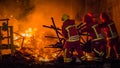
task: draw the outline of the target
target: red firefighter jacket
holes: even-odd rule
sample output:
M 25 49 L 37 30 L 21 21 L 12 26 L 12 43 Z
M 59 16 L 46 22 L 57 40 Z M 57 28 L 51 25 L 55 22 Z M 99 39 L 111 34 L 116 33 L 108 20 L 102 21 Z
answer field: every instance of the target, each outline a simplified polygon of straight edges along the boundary
M 113 39 L 118 38 L 118 34 L 117 30 L 113 21 L 107 21 L 103 23 L 102 26 L 103 27 L 105 32 L 107 36 L 108 41 L 109 40 Z
M 79 41 L 79 35 L 75 25 L 75 21 L 73 20 L 69 20 L 69 19 L 65 21 L 62 26 L 62 33 L 64 37 L 66 40 L 66 41 L 71 42 Z
M 100 25 L 99 25 L 98 21 L 93 21 L 91 17 L 85 16 L 84 20 L 85 18 L 84 22 L 86 23 L 86 28 L 83 29 L 79 32 L 88 32 L 92 38 L 92 41 L 96 41 L 104 39 L 104 35 Z

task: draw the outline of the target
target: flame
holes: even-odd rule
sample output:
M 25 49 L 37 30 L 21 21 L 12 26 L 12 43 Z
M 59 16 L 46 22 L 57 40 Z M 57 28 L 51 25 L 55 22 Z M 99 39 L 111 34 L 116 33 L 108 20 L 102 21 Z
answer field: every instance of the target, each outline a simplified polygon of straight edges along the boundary
M 50 25 L 51 20 L 48 20 L 52 17 L 51 16 L 55 18 L 56 26 L 61 26 L 62 24 L 60 18 L 64 13 L 66 13 L 72 17 L 74 17 L 73 14 L 74 14 L 71 7 L 72 1 L 65 0 L 63 1 L 59 0 L 50 1 L 48 4 L 48 1 L 34 0 L 36 1 L 29 0 L 25 1 L 27 0 L 21 1 L 23 0 L 18 0 L 16 1 L 2 1 L 0 5 L 3 10 L 1 10 L 1 14 L 0 17 L 3 18 L 9 18 L 9 25 L 15 26 L 14 27 L 14 32 L 15 32 L 20 35 L 18 35 L 14 34 L 14 44 L 18 46 L 19 47 L 18 51 L 19 50 L 24 47 L 26 48 L 25 51 L 26 52 L 30 54 L 35 57 L 36 60 L 40 60 L 42 59 L 46 60 L 53 59 L 57 56 L 57 53 L 51 53 L 58 49 L 54 49 L 44 48 L 44 47 L 49 45 L 51 44 L 55 44 L 56 42 L 56 40 L 46 39 L 45 40 L 44 35 L 48 34 L 40 26 L 44 24 L 49 25 Z M 5 5 L 8 4 L 9 6 Z M 50 10 L 50 12 L 47 11 Z M 49 33 L 51 32 L 49 31 L 48 31 Z M 16 11 L 11 11 L 14 10 Z M 60 4 L 57 4 L 58 3 Z M 5 7 L 2 7 L 3 6 Z M 54 8 L 56 9 L 53 9 Z M 12 10 L 9 10 L 10 9 Z M 24 11 L 21 11 L 22 10 Z M 37 28 L 34 28 L 35 27 Z
M 49 61 L 55 58 L 57 54 L 55 52 L 55 54 L 51 52 L 55 51 L 55 50 L 51 48 L 52 49 L 47 48 L 43 48 L 46 46 L 52 43 L 55 43 L 57 41 L 50 42 L 52 41 L 47 40 L 44 38 L 43 38 L 45 34 L 45 33 L 43 30 L 39 35 L 38 33 L 38 29 L 37 28 L 33 28 L 29 27 L 29 28 L 25 30 L 25 31 L 20 33 L 20 35 L 24 38 L 24 42 L 22 46 L 21 43 L 21 42 L 19 38 L 21 38 L 16 35 L 14 35 L 14 40 L 17 40 L 15 41 L 15 45 L 16 45 L 21 48 L 25 47 L 27 49 L 24 51 L 30 54 L 35 57 L 35 60 L 40 61 Z

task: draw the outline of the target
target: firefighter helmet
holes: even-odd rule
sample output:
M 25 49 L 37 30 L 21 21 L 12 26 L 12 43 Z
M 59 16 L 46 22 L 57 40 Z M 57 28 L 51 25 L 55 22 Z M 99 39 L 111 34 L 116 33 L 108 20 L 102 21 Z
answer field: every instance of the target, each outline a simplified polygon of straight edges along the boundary
M 68 20 L 70 18 L 69 15 L 65 14 L 63 14 L 62 17 L 62 19 L 60 20 L 64 21 Z
M 85 15 L 83 18 L 83 22 L 84 22 L 88 23 L 93 21 L 91 16 L 89 15 Z
M 111 20 L 110 19 L 109 15 L 105 12 L 102 12 L 100 15 L 100 21 L 101 19 L 102 23 L 107 22 L 105 23 L 110 23 L 105 21 L 107 21 Z

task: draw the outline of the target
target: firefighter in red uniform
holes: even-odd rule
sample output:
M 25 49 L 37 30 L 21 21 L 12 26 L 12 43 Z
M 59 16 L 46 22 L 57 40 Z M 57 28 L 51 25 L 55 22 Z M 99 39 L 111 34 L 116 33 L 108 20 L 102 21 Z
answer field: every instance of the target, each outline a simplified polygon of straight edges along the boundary
M 80 40 L 78 32 L 75 25 L 75 21 L 74 20 L 70 20 L 68 15 L 66 14 L 65 13 L 62 17 L 63 24 L 62 27 L 62 33 L 66 41 L 64 47 L 64 62 L 67 62 L 65 63 L 73 61 L 72 60 L 73 53 L 72 53 L 74 49 L 75 49 L 78 54 L 79 59 L 82 60 L 84 59 L 83 53 L 82 49 L 80 45 Z
M 116 59 L 120 58 L 119 57 L 117 48 L 118 44 L 118 37 L 119 39 L 118 34 L 114 23 L 107 14 L 107 13 L 104 12 L 100 14 L 100 19 L 102 23 L 102 26 L 106 35 L 107 45 L 107 51 L 106 49 L 107 54 L 106 57 L 107 59 L 110 58 L 110 55 L 113 56 L 111 55 L 115 54 Z M 115 53 L 111 54 L 109 53 L 113 52 Z M 112 50 L 113 47 L 113 51 Z
M 94 53 L 96 58 L 94 59 L 99 58 L 104 58 L 105 53 L 105 49 L 106 45 L 105 47 L 106 43 L 105 38 L 104 39 L 104 34 L 102 32 L 100 25 L 99 25 L 97 20 L 96 19 L 93 15 L 92 13 L 89 13 L 83 17 L 83 22 L 86 23 L 86 28 L 80 31 L 81 32 L 85 32 L 85 31 L 89 33 L 91 37 L 91 39 L 92 49 Z

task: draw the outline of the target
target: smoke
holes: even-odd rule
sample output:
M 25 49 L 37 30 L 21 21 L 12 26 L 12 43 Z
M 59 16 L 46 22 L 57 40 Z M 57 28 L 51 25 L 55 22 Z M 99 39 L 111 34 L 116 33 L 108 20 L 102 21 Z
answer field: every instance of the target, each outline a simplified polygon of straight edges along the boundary
M 58 27 L 60 27 L 62 23 L 61 22 L 61 18 L 62 14 L 67 13 L 71 15 L 70 12 L 71 14 L 71 8 L 70 10 L 71 6 L 70 8 L 70 2 L 67 0 L 66 1 L 60 0 L 37 0 L 33 1 L 33 2 L 35 6 L 34 12 L 30 15 L 29 14 L 28 19 L 32 19 L 28 21 L 33 22 L 37 23 L 38 24 L 33 24 L 34 26 L 43 25 L 43 24 L 46 25 L 51 25 L 52 24 L 51 17 L 53 17 L 55 22 Z
M 53 17 L 55 23 L 58 28 L 61 28 L 62 23 L 61 18 L 62 15 L 66 13 L 72 18 L 73 16 L 73 8 L 76 7 L 76 6 L 72 6 L 77 3 L 73 0 L 0 0 L 0 8 L 1 6 L 0 13 L 0 18 L 7 18 L 11 19 L 9 21 L 9 25 L 12 25 L 14 29 L 13 30 L 13 31 L 19 33 L 20 35 L 21 31 L 23 33 L 29 33 L 35 35 L 37 35 L 29 38 L 26 38 L 24 41 L 24 46 L 32 47 L 34 48 L 33 50 L 35 51 L 34 54 L 41 53 L 41 55 L 43 55 L 45 51 L 45 55 L 49 53 L 49 55 L 51 51 L 54 51 L 49 49 L 45 50 L 44 47 L 47 45 L 53 44 L 57 41 L 53 39 L 45 39 L 45 37 L 43 37 L 48 35 L 51 36 L 56 37 L 56 35 L 54 31 L 55 30 L 47 29 L 49 28 L 44 28 L 43 25 L 48 25 L 48 26 L 52 25 L 52 22 L 51 17 Z M 32 35 L 26 34 L 27 36 L 31 36 Z M 77 11 L 79 8 L 74 9 Z M 34 31 L 35 33 L 35 34 L 31 32 L 32 31 Z M 79 5 L 77 6 L 78 8 L 79 6 Z M 74 4 L 72 3 L 75 2 Z M 35 29 L 35 31 L 33 30 Z M 24 35 L 25 37 L 25 34 Z M 58 42 L 58 39 L 57 40 Z
M 0 18 L 9 18 L 10 20 L 10 25 L 11 25 L 15 26 L 14 25 L 16 26 L 14 27 L 19 26 L 17 27 L 19 31 L 20 30 L 23 30 L 28 28 L 29 27 L 36 27 L 40 29 L 44 29 L 42 27 L 42 25 L 48 25 L 52 24 L 51 17 L 53 17 L 57 26 L 61 28 L 61 18 L 62 14 L 66 13 L 70 15 L 72 15 L 71 8 L 71 0 L 0 0 L 0 8 L 1 6 L 0 13 Z
M 9 21 L 9 25 L 12 25 L 14 29 L 12 30 L 15 32 L 20 34 L 23 33 L 28 32 L 29 28 L 37 29 L 36 34 L 38 35 L 36 36 L 41 36 L 36 38 L 39 38 L 43 40 L 46 40 L 44 36 L 52 36 L 56 37 L 56 35 L 54 31 L 55 30 L 52 30 L 48 28 L 44 28 L 43 25 L 47 25 L 48 26 L 52 25 L 52 22 L 51 17 L 53 17 L 55 23 L 58 28 L 61 28 L 62 23 L 61 18 L 62 15 L 66 13 L 70 15 L 72 17 L 71 0 L 0 0 L 0 8 L 1 6 L 0 13 L 0 18 L 7 18 L 11 19 Z M 47 39 L 48 41 L 55 42 L 54 40 L 48 39 Z M 48 43 L 44 44 L 47 45 L 48 45 Z
M 40 35 L 44 32 L 46 36 L 47 35 L 53 36 L 55 37 L 56 35 L 54 31 L 55 30 L 53 30 L 43 27 L 43 25 L 48 25 L 48 26 L 52 25 L 52 22 L 51 17 L 53 17 L 55 23 L 58 28 L 61 28 L 62 25 L 61 16 L 66 13 L 70 15 L 71 18 L 73 18 L 73 14 L 76 20 L 80 20 L 81 16 L 81 14 L 83 14 L 85 9 L 83 9 L 84 3 L 83 5 L 84 1 L 85 0 L 79 0 L 81 1 L 77 0 L 75 1 L 73 0 L 0 0 L 0 8 L 1 6 L 0 13 L 0 18 L 7 18 L 11 19 L 9 21 L 9 25 L 12 25 L 14 29 L 13 28 L 14 32 L 15 32 L 19 33 L 24 32 L 28 29 L 30 28 L 34 28 L 38 30 L 37 31 L 36 33 Z M 42 36 L 44 36 L 43 34 Z
M 34 8 L 34 6 L 31 2 L 30 0 L 0 0 L 0 6 L 1 8 L 0 10 L 1 14 L 0 12 L 1 17 L 9 17 L 13 16 L 17 19 L 21 19 L 28 15 Z
M 1 19 L 5 18 L 9 18 L 10 20 L 9 21 L 9 25 L 15 26 L 14 27 L 14 31 L 16 31 L 20 30 L 21 26 L 24 26 L 21 24 L 25 24 L 20 21 L 28 20 L 25 18 L 30 14 L 31 14 L 35 7 L 35 4 L 34 6 L 30 0 L 0 0 L 0 8 L 1 6 L 0 13 L 0 17 Z

